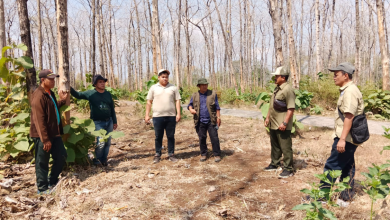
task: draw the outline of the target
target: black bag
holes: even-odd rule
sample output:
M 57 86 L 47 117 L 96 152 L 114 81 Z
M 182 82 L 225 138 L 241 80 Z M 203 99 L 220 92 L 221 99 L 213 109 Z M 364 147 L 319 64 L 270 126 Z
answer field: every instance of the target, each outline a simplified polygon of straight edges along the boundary
M 350 132 L 351 132 L 351 136 L 355 144 L 361 144 L 368 140 L 370 136 L 368 126 L 366 115 L 364 113 L 360 115 L 354 117 L 353 120 Z M 339 115 L 343 122 L 345 118 L 339 108 L 338 107 L 338 111 Z
M 278 89 L 274 92 L 274 96 L 273 107 L 274 109 L 280 112 L 287 112 L 287 104 L 284 102 L 276 99 L 276 93 L 280 90 Z

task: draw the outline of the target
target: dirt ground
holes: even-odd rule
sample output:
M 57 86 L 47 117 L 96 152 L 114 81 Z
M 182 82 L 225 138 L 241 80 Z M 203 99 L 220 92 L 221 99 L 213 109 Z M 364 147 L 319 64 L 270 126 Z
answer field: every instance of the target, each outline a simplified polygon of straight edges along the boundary
M 152 163 L 154 152 L 154 132 L 151 127 L 144 124 L 140 112 L 141 108 L 122 103 L 117 109 L 118 129 L 125 132 L 126 136 L 115 141 L 110 150 L 108 167 L 82 166 L 70 165 L 65 169 L 55 194 L 40 196 L 36 194 L 34 165 L 22 164 L 0 163 L 0 172 L 4 177 L 3 181 L 13 178 L 12 188 L 1 189 L 0 208 L 0 219 L 190 219 L 303 219 L 305 215 L 303 211 L 291 211 L 293 207 L 301 203 L 304 195 L 299 190 L 310 187 L 310 182 L 318 182 L 314 175 L 322 173 L 324 164 L 331 151 L 331 130 L 311 127 L 306 127 L 300 134 L 293 138 L 294 164 L 297 171 L 295 176 L 282 180 L 277 178 L 279 172 L 266 172 L 262 170 L 270 163 L 270 144 L 269 137 L 260 120 L 239 118 L 222 115 L 222 124 L 219 131 L 223 160 L 219 163 L 215 163 L 210 151 L 210 157 L 206 162 L 200 162 L 198 139 L 193 124 L 192 117 L 187 115 L 177 124 L 175 153 L 180 162 L 174 163 L 167 160 L 166 139 L 164 139 L 164 147 L 162 161 L 156 165 Z M 390 158 L 390 152 L 379 153 L 383 146 L 390 144 L 390 140 L 378 135 L 372 135 L 369 141 L 359 147 L 355 155 L 357 169 L 356 182 L 364 180 L 360 172 L 366 172 L 371 163 L 383 163 Z M 358 195 L 347 208 L 330 208 L 341 219 L 369 219 L 370 205 L 369 197 L 363 193 L 361 187 L 357 184 Z M 378 200 L 373 208 L 382 215 L 381 219 L 390 219 L 390 206 Z M 88 114 L 71 113 L 80 117 L 88 117 Z M 208 143 L 209 151 L 212 145 Z

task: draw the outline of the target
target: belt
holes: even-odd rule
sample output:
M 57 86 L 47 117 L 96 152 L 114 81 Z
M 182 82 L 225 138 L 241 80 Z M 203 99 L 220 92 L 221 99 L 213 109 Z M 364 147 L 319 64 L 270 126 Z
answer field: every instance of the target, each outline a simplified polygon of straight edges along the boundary
M 111 120 L 111 118 L 106 118 L 108 119 L 104 119 L 94 120 L 95 121 L 106 121 L 106 122 Z

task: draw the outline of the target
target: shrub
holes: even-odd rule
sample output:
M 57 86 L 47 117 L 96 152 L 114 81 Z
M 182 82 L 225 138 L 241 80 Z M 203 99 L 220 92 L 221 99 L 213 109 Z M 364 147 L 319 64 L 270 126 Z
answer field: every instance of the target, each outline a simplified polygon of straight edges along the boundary
M 305 90 L 294 90 L 296 97 L 295 101 L 296 109 L 305 109 L 310 106 L 310 103 L 313 97 L 313 93 L 309 92 Z
M 300 81 L 300 90 L 306 90 L 314 95 L 313 96 L 311 102 L 311 103 L 315 103 L 322 106 L 326 106 L 331 105 L 336 106 L 337 101 L 340 95 L 339 88 L 339 87 L 335 85 L 333 79 L 333 75 L 331 74 L 323 74 L 323 75 L 320 80 L 314 81 L 311 77 L 307 76 L 302 76 L 301 80 Z
M 310 109 L 310 112 L 319 115 L 317 114 L 321 114 L 323 110 L 320 106 L 316 105 L 314 107 Z
M 382 90 L 378 89 L 372 93 L 367 94 L 364 94 L 364 101 L 365 109 L 366 111 L 370 111 L 378 118 L 390 118 L 390 91 Z

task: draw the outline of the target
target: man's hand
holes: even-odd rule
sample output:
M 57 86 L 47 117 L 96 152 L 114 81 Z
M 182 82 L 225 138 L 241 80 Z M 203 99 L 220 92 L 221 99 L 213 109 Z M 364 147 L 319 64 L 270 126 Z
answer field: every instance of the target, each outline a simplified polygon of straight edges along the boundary
M 337 144 L 337 151 L 340 153 L 344 153 L 345 151 L 345 147 L 346 143 L 345 140 L 341 139 L 340 138 Z
M 113 130 L 116 130 L 118 126 L 117 124 L 113 124 Z
M 69 93 L 69 92 L 64 91 L 60 91 L 58 95 L 59 95 L 60 100 L 67 100 Z
M 148 124 L 150 123 L 150 119 L 151 119 L 149 115 L 146 115 L 145 118 L 145 123 Z
M 221 119 L 219 118 L 217 118 L 217 124 L 219 128 L 221 124 Z
M 44 145 L 43 150 L 47 152 L 49 152 L 52 146 L 52 143 L 49 141 L 45 142 Z
M 177 114 L 176 118 L 176 122 L 179 122 L 181 118 L 181 115 L 179 114 Z
M 267 117 L 264 122 L 264 126 L 267 127 L 268 127 L 269 123 L 269 118 Z
M 278 129 L 282 131 L 285 131 L 286 130 L 286 126 L 282 123 L 279 127 Z
M 195 115 L 196 114 L 196 110 L 194 109 L 189 109 L 191 114 Z

